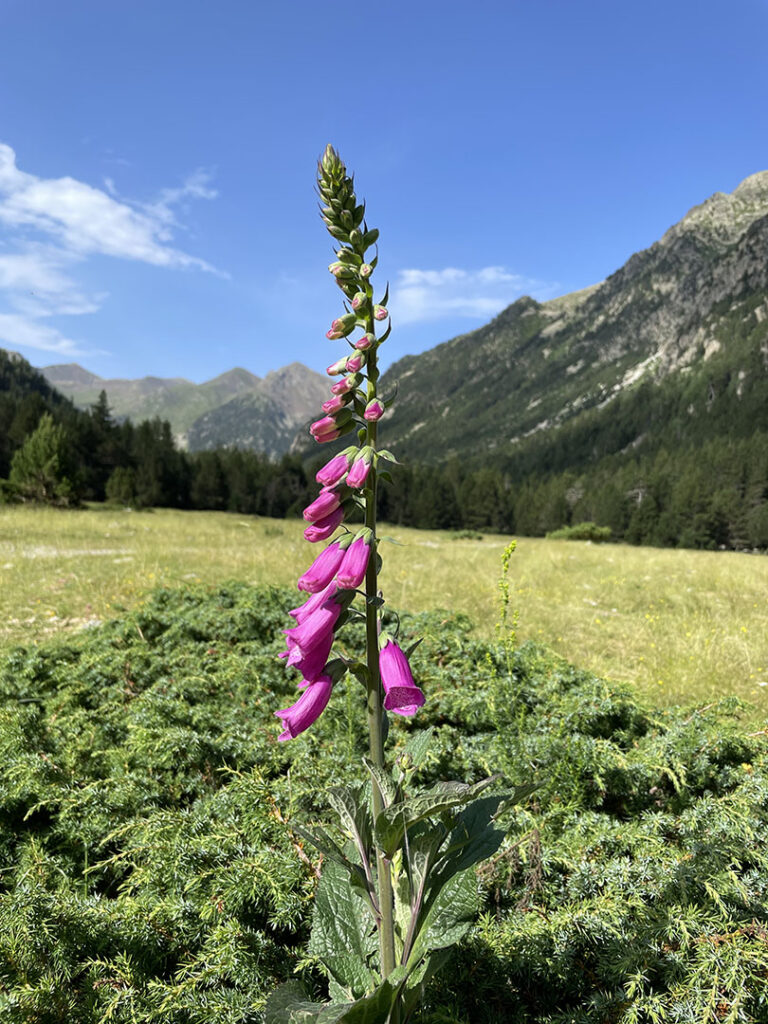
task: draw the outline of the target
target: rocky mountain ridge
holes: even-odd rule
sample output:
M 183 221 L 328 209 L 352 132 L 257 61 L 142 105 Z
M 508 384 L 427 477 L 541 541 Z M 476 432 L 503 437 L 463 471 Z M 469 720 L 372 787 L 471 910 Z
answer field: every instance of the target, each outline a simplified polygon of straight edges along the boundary
M 51 385 L 82 407 L 95 403 L 102 389 L 106 392 L 109 405 L 115 416 L 139 421 L 156 417 L 168 420 L 180 445 L 193 451 L 231 445 L 258 450 L 276 458 L 286 452 L 300 427 L 314 414 L 318 406 L 327 397 L 328 379 L 295 361 L 261 378 L 238 366 L 199 385 L 183 378 L 104 379 L 74 363 L 43 367 L 41 371 Z
M 693 209 L 649 248 L 630 257 L 620 269 L 596 286 L 542 304 L 523 296 L 487 325 L 419 355 L 402 358 L 384 375 L 384 389 L 398 387 L 398 400 L 384 425 L 386 440 L 409 458 L 428 461 L 514 451 L 536 435 L 554 437 L 560 428 L 586 417 L 598 434 L 619 397 L 624 404 L 643 393 L 640 384 L 666 385 L 688 396 L 692 419 L 705 414 L 719 388 L 726 387 L 729 401 L 748 403 L 751 393 L 762 388 L 768 375 L 768 171 L 748 177 L 730 196 L 718 193 Z M 624 445 L 639 441 L 639 436 L 620 439 Z

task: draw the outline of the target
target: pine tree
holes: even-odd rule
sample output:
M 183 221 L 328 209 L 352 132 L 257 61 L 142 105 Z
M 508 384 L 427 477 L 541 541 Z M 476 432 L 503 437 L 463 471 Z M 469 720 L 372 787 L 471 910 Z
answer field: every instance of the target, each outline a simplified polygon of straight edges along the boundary
M 9 481 L 16 494 L 24 500 L 65 506 L 77 504 L 79 495 L 74 476 L 68 440 L 64 427 L 55 423 L 50 413 L 43 413 L 36 429 L 27 437 L 22 446 L 14 455 L 11 464 Z

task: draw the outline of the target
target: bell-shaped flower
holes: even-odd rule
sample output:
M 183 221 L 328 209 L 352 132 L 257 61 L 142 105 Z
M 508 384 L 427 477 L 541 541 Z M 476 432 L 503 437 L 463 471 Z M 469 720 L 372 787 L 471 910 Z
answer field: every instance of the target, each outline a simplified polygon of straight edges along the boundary
M 338 491 L 328 488 L 323 488 L 317 498 L 303 510 L 303 517 L 306 521 L 311 523 L 325 518 L 341 505 L 341 498 Z
M 313 595 L 322 592 L 332 580 L 342 562 L 348 545 L 343 545 L 338 539 L 324 549 L 297 581 L 297 588 Z
M 330 597 L 335 596 L 339 589 L 338 585 L 335 580 L 330 580 L 324 587 L 319 590 L 314 592 L 310 592 L 310 595 L 303 604 L 293 609 L 289 610 L 288 614 L 293 617 L 297 624 L 301 623 L 318 608 L 323 601 Z
M 344 558 L 336 575 L 336 581 L 341 588 L 355 590 L 360 586 L 366 574 L 373 543 L 373 535 L 370 529 L 366 528 L 357 535 L 345 553 Z
M 305 653 L 292 641 L 288 640 L 288 650 L 279 656 L 285 657 L 287 666 L 296 668 L 307 682 L 312 682 L 322 674 L 330 654 L 334 639 L 333 633 L 328 633 L 316 647 Z
M 415 684 L 407 658 L 399 646 L 386 633 L 380 635 L 380 646 L 379 661 L 381 682 L 385 693 L 384 708 L 398 715 L 411 716 L 425 703 L 425 698 L 420 688 Z
M 304 536 L 306 540 L 312 543 L 328 539 L 345 518 L 345 510 L 343 504 L 336 508 L 327 516 L 316 521 L 304 530 Z
M 287 638 L 289 649 L 296 648 L 304 655 L 315 648 L 327 642 L 327 638 L 333 634 L 334 628 L 342 610 L 342 603 L 333 596 L 327 597 L 305 618 L 296 626 L 283 631 Z M 289 653 L 289 665 L 292 659 Z
M 328 704 L 333 687 L 333 679 L 328 675 L 322 674 L 310 683 L 295 703 L 289 707 L 274 713 L 281 720 L 284 730 L 278 738 L 280 742 L 294 738 L 307 729 L 318 719 Z

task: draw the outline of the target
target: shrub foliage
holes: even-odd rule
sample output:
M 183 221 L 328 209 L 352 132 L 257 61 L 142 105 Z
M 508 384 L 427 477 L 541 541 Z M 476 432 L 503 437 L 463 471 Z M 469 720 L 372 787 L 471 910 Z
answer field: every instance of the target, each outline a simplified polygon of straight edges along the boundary
M 0 662 L 0 1019 L 9 1023 L 241 1024 L 262 1021 L 264 1001 L 274 985 L 298 973 L 319 998 L 323 983 L 306 948 L 318 863 L 288 826 L 326 816 L 324 791 L 359 764 L 366 737 L 359 695 L 341 686 L 317 726 L 288 749 L 278 742 L 273 711 L 293 700 L 293 687 L 277 657 L 289 592 L 237 585 L 159 591 L 138 611 L 67 641 L 9 651 Z M 477 880 L 486 909 L 447 973 L 423 993 L 424 1022 L 575 1024 L 712 1021 L 768 1021 L 768 898 L 765 734 L 745 735 L 735 699 L 697 710 L 649 710 L 628 690 L 581 672 L 532 644 L 517 651 L 472 639 L 467 620 L 433 614 L 403 621 L 404 633 L 426 635 L 412 662 L 429 700 L 419 721 L 391 723 L 401 741 L 418 727 L 435 726 L 432 754 L 421 781 L 452 777 L 472 781 L 499 770 L 514 784 L 537 778 L 541 785 L 528 805 L 507 811 L 508 838 Z

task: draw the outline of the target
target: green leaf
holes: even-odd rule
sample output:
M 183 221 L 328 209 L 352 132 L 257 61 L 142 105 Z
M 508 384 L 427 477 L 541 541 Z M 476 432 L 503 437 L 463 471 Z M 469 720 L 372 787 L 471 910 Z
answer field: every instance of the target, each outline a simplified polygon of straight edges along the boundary
M 456 782 L 442 782 L 405 800 L 399 801 L 382 811 L 378 816 L 375 823 L 375 836 L 378 845 L 387 858 L 391 859 L 401 844 L 407 827 L 430 816 L 441 814 L 456 807 L 464 806 L 500 779 L 498 775 L 481 781 L 473 785 Z
M 324 1004 L 314 1003 L 306 999 L 306 993 L 303 986 L 298 981 L 289 981 L 281 986 L 268 997 L 265 1012 L 265 1024 L 336 1024 L 352 1004 Z
M 398 789 L 391 777 L 383 770 L 374 765 L 367 757 L 362 757 L 363 763 L 370 774 L 382 797 L 383 803 L 388 806 L 398 798 Z
M 386 449 L 381 449 L 377 454 L 379 458 L 397 465 L 401 464 L 394 455 L 390 451 Z
M 358 998 L 374 988 L 378 980 L 367 964 L 377 948 L 377 937 L 373 915 L 365 898 L 349 885 L 348 875 L 343 866 L 330 859 L 325 865 L 316 893 L 312 929 L 308 948 L 310 953 L 319 958 L 337 983 L 353 998 Z
M 349 859 L 325 830 L 318 826 L 312 832 L 292 823 L 291 830 L 313 845 L 326 857 L 344 867 L 348 874 L 350 884 L 362 890 L 366 893 L 370 893 L 370 887 L 363 868 Z
M 399 781 L 408 774 L 417 770 L 425 761 L 429 745 L 435 729 L 430 726 L 411 735 L 396 759 L 395 768 Z
M 294 980 L 279 987 L 267 1000 L 265 1024 L 385 1024 L 398 991 L 386 980 L 371 993 L 352 1003 L 329 1003 L 321 1004 L 308 1001 L 303 986 Z
M 466 933 L 476 918 L 479 907 L 476 876 L 473 870 L 467 870 L 453 876 L 434 897 L 418 927 L 406 964 L 409 969 L 416 969 L 421 959 L 427 957 L 436 950 L 455 946 Z
M 371 845 L 371 823 L 367 795 L 364 786 L 359 786 L 354 789 L 343 787 L 332 787 L 327 794 L 329 802 L 340 818 L 342 825 L 351 835 L 359 852 L 369 850 Z
M 379 470 L 377 473 L 378 479 L 391 483 L 394 481 L 390 473 L 386 470 Z

